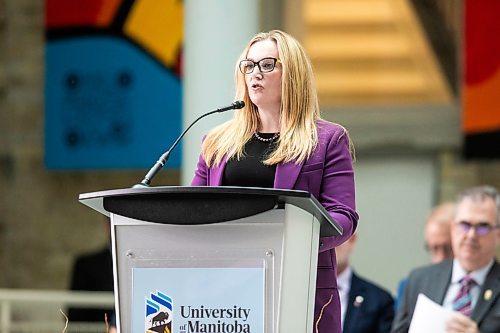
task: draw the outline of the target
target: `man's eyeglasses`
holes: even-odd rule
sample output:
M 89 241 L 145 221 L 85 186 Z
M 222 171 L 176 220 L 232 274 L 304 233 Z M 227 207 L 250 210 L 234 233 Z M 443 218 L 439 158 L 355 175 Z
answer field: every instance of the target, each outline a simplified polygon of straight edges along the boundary
M 280 63 L 282 62 L 278 59 L 270 57 L 266 57 L 268 58 L 264 58 L 257 62 L 247 59 L 240 61 L 239 66 L 240 71 L 244 74 L 249 74 L 253 72 L 255 67 L 257 65 L 260 71 L 260 72 L 265 73 L 273 71 L 276 65 L 276 63 Z
M 451 256 L 453 252 L 452 251 L 451 245 L 433 245 L 425 244 L 425 249 L 430 253 L 434 255 L 438 254 L 442 254 L 446 257 L 447 257 Z
M 494 226 L 490 224 L 486 223 L 471 224 L 471 223 L 463 221 L 462 221 L 457 224 L 459 229 L 463 234 L 467 233 L 472 229 L 474 229 L 475 234 L 479 236 L 484 236 L 488 234 L 493 230 L 499 228 L 498 224 Z

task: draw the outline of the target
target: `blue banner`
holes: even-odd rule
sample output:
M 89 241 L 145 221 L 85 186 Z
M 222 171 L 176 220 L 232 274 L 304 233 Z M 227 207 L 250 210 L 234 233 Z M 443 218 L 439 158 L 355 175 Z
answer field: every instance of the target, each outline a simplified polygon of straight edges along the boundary
M 124 40 L 111 37 L 89 37 L 51 42 L 47 47 L 46 63 L 45 138 L 45 162 L 48 169 L 146 168 L 151 166 L 158 158 L 175 140 L 180 133 L 182 107 L 181 103 L 182 93 L 180 80 L 173 73 L 162 68 L 158 63 Z M 167 167 L 180 167 L 181 150 L 177 149 L 171 156 Z

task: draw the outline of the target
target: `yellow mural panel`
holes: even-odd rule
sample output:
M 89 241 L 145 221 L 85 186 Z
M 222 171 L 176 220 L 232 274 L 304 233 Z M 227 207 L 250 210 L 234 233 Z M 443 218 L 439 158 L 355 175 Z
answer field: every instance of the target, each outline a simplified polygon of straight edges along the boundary
M 163 63 L 168 67 L 174 67 L 177 61 L 177 57 L 181 47 L 183 32 L 183 10 L 182 1 L 178 0 L 136 0 L 132 8 L 127 21 L 124 27 L 124 33 L 154 55 Z

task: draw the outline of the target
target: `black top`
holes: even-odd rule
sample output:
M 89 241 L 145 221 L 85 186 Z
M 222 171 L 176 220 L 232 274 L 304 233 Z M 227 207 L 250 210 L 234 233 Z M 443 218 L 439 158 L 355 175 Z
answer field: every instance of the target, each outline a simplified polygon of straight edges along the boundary
M 244 155 L 239 161 L 234 157 L 227 161 L 222 180 L 222 186 L 231 186 L 252 187 L 273 188 L 276 168 L 276 165 L 264 165 L 263 162 L 275 148 L 277 138 L 266 142 L 259 140 L 254 135 L 246 144 L 244 148 Z M 276 133 L 258 133 L 259 137 L 266 140 L 274 137 Z

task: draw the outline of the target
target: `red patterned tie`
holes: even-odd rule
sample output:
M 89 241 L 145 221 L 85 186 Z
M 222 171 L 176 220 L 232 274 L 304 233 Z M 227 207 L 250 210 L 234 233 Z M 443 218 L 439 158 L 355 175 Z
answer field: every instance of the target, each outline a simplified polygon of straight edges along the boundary
M 471 303 L 472 299 L 470 293 L 471 289 L 475 283 L 475 282 L 469 275 L 465 275 L 460 282 L 461 287 L 453 302 L 453 310 L 458 311 L 465 315 L 470 317 L 472 311 L 472 307 Z

